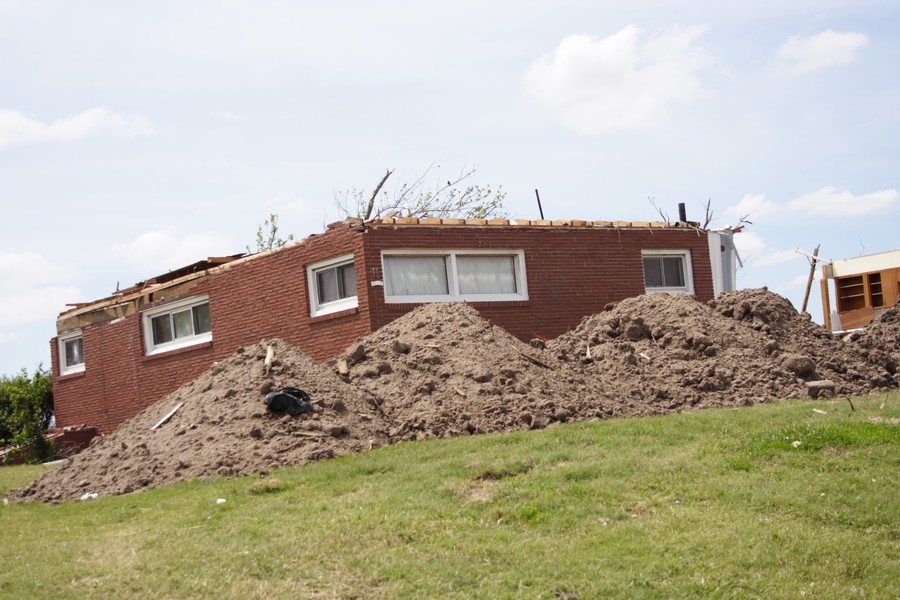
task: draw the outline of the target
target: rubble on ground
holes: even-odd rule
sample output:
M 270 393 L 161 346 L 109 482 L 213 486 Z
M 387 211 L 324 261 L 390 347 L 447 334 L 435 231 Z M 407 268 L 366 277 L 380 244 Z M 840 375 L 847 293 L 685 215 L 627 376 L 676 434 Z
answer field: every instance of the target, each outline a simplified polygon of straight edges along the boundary
M 653 294 L 624 300 L 601 313 L 585 317 L 577 328 L 547 343 L 537 340 L 527 345 L 484 318 L 469 304 L 441 303 L 423 305 L 351 345 L 343 354 L 322 365 L 285 343 L 273 339 L 240 350 L 118 428 L 113 434 L 94 440 L 90 448 L 27 487 L 10 493 L 10 499 L 51 501 L 134 492 L 185 479 L 259 473 L 401 441 L 505 431 L 543 428 L 554 423 L 655 414 L 710 407 L 748 405 L 786 398 L 862 394 L 898 386 L 897 364 L 900 359 L 900 317 L 895 309 L 888 311 L 864 333 L 843 341 L 798 313 L 787 300 L 765 289 L 727 293 L 705 305 L 686 295 Z M 295 415 L 270 413 L 262 402 L 268 393 L 288 387 L 301 388 L 312 398 L 313 410 Z M 174 407 L 179 407 L 166 422 L 153 429 Z
M 88 449 L 70 459 L 61 468 L 47 473 L 28 487 L 10 493 L 12 499 L 36 499 L 52 501 L 81 498 L 84 494 L 114 495 L 144 490 L 176 481 L 220 475 L 245 475 L 360 451 L 388 443 L 386 423 L 380 415 L 375 400 L 347 384 L 299 350 L 275 339 L 243 348 L 122 425 L 112 434 L 94 440 Z M 313 412 L 296 417 L 268 412 L 263 401 L 267 393 L 288 386 L 301 386 L 313 399 Z M 166 423 L 152 429 L 168 412 L 181 405 Z M 274 355 L 268 370 L 265 361 L 268 347 Z

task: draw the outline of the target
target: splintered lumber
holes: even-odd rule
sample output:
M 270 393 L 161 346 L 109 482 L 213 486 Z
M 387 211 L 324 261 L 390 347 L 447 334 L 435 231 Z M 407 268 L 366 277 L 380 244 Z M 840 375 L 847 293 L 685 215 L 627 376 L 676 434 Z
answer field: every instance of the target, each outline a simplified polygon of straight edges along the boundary
M 510 346 L 512 349 L 525 358 L 537 365 L 546 368 L 550 369 L 553 368 L 538 359 L 531 356 L 521 351 L 514 346 Z
M 265 365 L 265 373 L 267 377 L 269 374 L 275 354 L 274 348 L 271 344 L 267 348 L 266 356 L 264 361 Z
M 182 407 L 184 403 L 180 403 L 164 416 L 154 425 L 151 427 L 151 431 L 155 430 L 161 426 L 165 423 Z

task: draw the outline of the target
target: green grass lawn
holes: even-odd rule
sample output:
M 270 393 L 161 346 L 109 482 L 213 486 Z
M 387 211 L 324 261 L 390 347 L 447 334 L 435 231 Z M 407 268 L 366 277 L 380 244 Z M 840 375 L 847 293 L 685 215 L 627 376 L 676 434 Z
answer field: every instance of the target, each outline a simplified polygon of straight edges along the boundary
M 0 506 L 0 597 L 21 598 L 435 598 L 604 598 L 900 598 L 900 394 L 853 400 L 806 401 L 642 419 L 571 424 L 540 431 L 399 444 L 360 455 L 274 472 L 267 478 L 221 478 L 205 482 L 189 482 L 134 495 L 52 505 L 35 504 Z M 42 466 L 0 468 L 0 494 L 41 474 Z

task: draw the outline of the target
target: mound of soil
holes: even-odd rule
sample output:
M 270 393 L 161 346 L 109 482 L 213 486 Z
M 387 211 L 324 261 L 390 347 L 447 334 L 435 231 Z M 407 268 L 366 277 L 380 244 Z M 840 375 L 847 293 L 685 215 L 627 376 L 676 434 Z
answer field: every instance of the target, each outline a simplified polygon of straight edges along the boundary
M 353 344 L 344 354 L 321 366 L 299 350 L 275 339 L 244 348 L 152 406 L 107 437 L 95 439 L 90 448 L 27 487 L 10 493 L 10 498 L 58 501 L 95 493 L 103 495 L 129 493 L 183 479 L 264 472 L 276 466 L 295 465 L 398 441 L 546 427 L 550 423 L 664 413 L 697 408 L 751 404 L 809 395 L 808 384 L 825 378 L 834 383 L 825 394 L 863 394 L 900 384 L 900 316 L 896 308 L 883 314 L 866 332 L 841 341 L 799 314 L 787 300 L 764 289 L 731 292 L 706 305 L 689 296 L 657 294 L 623 300 L 606 312 L 584 318 L 577 328 L 552 341 L 525 344 L 478 314 L 469 304 L 441 303 L 423 305 Z M 285 387 L 302 388 L 313 398 L 313 412 L 295 417 L 270 413 L 262 402 L 266 393 Z M 151 428 L 178 404 L 182 407 L 163 426 Z M 266 356 L 270 347 L 276 357 L 267 373 Z
M 278 466 L 297 465 L 324 458 L 366 450 L 387 443 L 387 427 L 376 407 L 377 403 L 364 392 L 348 385 L 296 348 L 274 339 L 238 350 L 232 357 L 217 363 L 197 379 L 186 384 L 118 428 L 113 434 L 95 439 L 89 448 L 23 489 L 10 493 L 12 500 L 36 499 L 51 501 L 78 498 L 85 494 L 115 495 L 132 492 L 180 480 L 233 474 L 240 475 L 264 472 Z M 266 393 L 286 387 L 299 387 L 308 393 L 313 402 L 313 412 L 294 417 L 268 411 L 263 401 Z M 181 403 L 180 409 L 155 431 L 151 429 L 162 417 Z M 266 374 L 265 360 L 268 346 L 275 350 L 270 372 Z
M 393 439 L 406 440 L 544 427 L 553 422 L 609 417 L 621 414 L 620 405 L 601 386 L 591 382 L 543 349 L 527 345 L 481 316 L 470 305 L 457 303 L 436 303 L 419 307 L 357 342 L 331 364 L 346 380 L 378 397 L 385 415 L 396 424 L 390 432 Z
M 777 399 L 808 396 L 806 382 L 828 379 L 835 383 L 835 394 L 860 394 L 896 384 L 884 368 L 873 364 L 797 312 L 787 300 L 764 289 L 726 293 L 708 306 L 684 295 L 648 295 L 624 300 L 607 312 L 586 317 L 577 328 L 548 344 L 561 360 L 580 365 L 586 376 L 616 386 L 621 396 L 651 412 L 665 412 L 688 407 L 700 408 L 765 402 Z
M 856 347 L 861 355 L 865 357 L 868 361 L 883 368 L 894 376 L 895 380 L 900 384 L 900 305 L 895 305 L 894 307 L 886 311 L 875 320 L 863 331 L 852 333 L 848 338 L 848 342 Z
M 773 353 L 784 364 L 797 357 L 812 360 L 815 372 L 808 376 L 801 373 L 804 379 L 816 378 L 832 380 L 839 384 L 838 393 L 851 395 L 868 393 L 879 389 L 896 387 L 897 382 L 883 366 L 868 360 L 856 347 L 850 346 L 810 320 L 808 316 L 800 315 L 786 299 L 763 288 L 724 293 L 711 305 L 724 316 L 733 318 L 766 335 L 772 344 L 778 344 Z

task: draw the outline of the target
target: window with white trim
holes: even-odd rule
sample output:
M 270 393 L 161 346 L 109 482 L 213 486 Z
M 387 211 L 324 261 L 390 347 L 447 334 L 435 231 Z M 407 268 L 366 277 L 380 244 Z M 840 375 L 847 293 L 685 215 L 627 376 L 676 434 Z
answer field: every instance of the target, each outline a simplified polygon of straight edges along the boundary
M 74 373 L 83 372 L 85 368 L 83 353 L 83 339 L 81 329 L 62 334 L 58 336 L 58 351 L 60 370 L 60 375 L 66 375 Z
M 385 250 L 382 254 L 386 303 L 404 303 L 462 301 L 520 301 L 528 299 L 523 250 Z
M 210 313 L 208 295 L 169 304 L 143 312 L 143 325 L 146 354 L 151 355 L 207 342 L 212 340 Z
M 694 293 L 691 271 L 690 252 L 685 250 L 643 250 L 642 254 L 643 270 L 646 293 L 664 292 L 675 293 Z
M 355 267 L 352 254 L 337 257 L 308 266 L 307 271 L 308 286 L 310 297 L 311 316 L 319 316 L 357 307 L 358 303 Z

